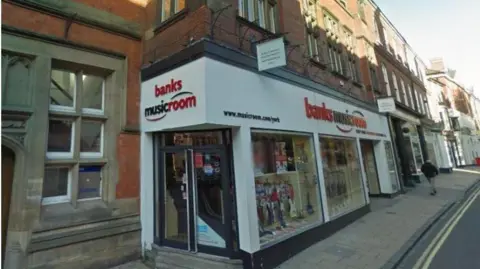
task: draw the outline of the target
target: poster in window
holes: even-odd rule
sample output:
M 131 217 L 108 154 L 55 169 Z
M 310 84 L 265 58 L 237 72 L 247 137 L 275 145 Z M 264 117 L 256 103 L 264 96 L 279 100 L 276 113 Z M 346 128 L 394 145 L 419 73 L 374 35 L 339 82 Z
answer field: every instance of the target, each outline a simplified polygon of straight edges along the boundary
M 264 174 L 265 168 L 265 149 L 264 145 L 261 141 L 257 141 L 252 143 L 252 148 L 253 146 L 252 153 L 253 151 L 254 170 L 255 176 L 259 176 Z
M 275 154 L 276 168 L 276 172 L 278 173 L 282 173 L 287 171 L 287 167 L 288 165 L 287 161 L 286 146 L 285 148 L 286 144 L 285 142 L 276 142 L 275 145 Z

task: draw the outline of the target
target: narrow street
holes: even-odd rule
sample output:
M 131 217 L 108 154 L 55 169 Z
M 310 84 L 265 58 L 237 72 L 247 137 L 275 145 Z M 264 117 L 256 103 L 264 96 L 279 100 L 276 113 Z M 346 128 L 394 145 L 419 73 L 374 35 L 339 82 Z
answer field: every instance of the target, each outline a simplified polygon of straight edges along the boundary
M 402 263 L 398 268 L 428 269 L 431 268 L 439 269 L 464 268 L 480 268 L 480 257 L 479 253 L 480 245 L 480 188 L 476 188 L 469 197 L 456 207 L 429 232 L 413 250 Z

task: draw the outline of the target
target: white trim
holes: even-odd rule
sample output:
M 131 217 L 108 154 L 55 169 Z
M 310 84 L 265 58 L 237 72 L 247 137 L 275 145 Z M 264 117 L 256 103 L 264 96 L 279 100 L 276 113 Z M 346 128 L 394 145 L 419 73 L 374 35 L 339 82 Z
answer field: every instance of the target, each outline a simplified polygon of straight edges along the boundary
M 90 114 L 95 115 L 104 115 L 105 111 L 105 78 L 102 77 L 103 81 L 102 79 L 101 99 L 102 97 L 101 105 L 101 109 L 89 108 L 83 108 L 81 109 L 82 113 Z M 83 98 L 83 93 L 85 92 L 85 88 L 84 87 L 82 94 L 82 100 Z M 82 82 L 83 84 L 83 81 Z
M 100 142 L 100 151 L 98 152 L 84 152 L 80 151 L 80 158 L 100 158 L 104 156 L 104 141 L 105 137 L 104 136 L 104 128 L 105 124 L 103 123 L 101 123 Z M 85 120 L 88 121 L 97 123 L 99 122 L 89 120 Z M 80 131 L 80 135 L 81 137 L 81 133 Z
M 76 95 L 77 93 L 77 78 L 76 73 L 75 73 L 70 70 L 65 69 L 51 68 L 50 71 L 50 85 L 52 84 L 51 79 L 52 81 L 52 71 L 67 72 L 74 75 L 74 81 L 72 97 L 73 98 L 72 103 L 73 101 L 72 106 L 54 105 L 51 104 L 49 99 L 49 111 L 66 112 L 75 112 L 75 109 L 77 101 Z M 51 85 L 48 94 L 49 94 L 49 98 L 51 97 L 50 93 L 51 89 Z
M 47 144 L 47 148 L 46 157 L 49 159 L 66 159 L 73 158 L 74 152 L 75 138 L 75 130 L 76 126 L 75 121 L 72 120 L 71 123 L 72 123 L 71 134 L 71 138 L 70 151 L 68 152 L 53 152 L 55 151 L 49 152 L 48 149 L 48 141 Z M 54 117 L 52 117 L 48 119 L 49 123 L 51 121 L 59 121 L 59 119 Z M 47 139 L 47 141 L 49 136 L 50 132 L 48 127 Z
M 57 168 L 55 169 L 67 168 L 68 170 L 67 183 L 67 195 L 48 197 L 43 197 L 43 194 L 42 197 L 42 202 L 41 200 L 42 205 L 46 205 L 62 203 L 70 202 L 71 200 L 71 195 L 72 171 L 72 167 L 70 166 L 47 166 L 49 167 L 45 167 L 45 169 L 50 168 Z

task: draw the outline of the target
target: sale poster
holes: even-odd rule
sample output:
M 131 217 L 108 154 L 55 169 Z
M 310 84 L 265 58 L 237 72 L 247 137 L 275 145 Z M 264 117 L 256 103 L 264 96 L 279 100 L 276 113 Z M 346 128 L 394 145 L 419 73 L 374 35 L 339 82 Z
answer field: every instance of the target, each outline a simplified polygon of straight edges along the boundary
M 202 168 L 203 166 L 203 155 L 200 153 L 196 153 L 194 158 L 195 168 Z

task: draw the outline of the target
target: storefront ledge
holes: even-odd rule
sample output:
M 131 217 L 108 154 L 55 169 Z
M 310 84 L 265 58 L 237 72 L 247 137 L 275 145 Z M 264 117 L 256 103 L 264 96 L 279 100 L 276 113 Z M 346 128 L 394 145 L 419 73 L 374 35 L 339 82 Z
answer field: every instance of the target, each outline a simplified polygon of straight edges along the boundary
M 439 168 L 439 172 L 442 173 L 453 173 L 453 168 Z
M 160 246 L 153 244 L 152 249 L 155 268 L 177 268 L 194 269 L 238 269 L 245 268 L 242 263 L 242 260 L 231 259 L 223 257 L 216 256 L 200 253 L 196 253 Z
M 62 229 L 42 232 L 33 234 L 28 251 L 30 253 L 51 249 L 82 242 L 94 240 L 121 234 L 132 232 L 136 232 L 141 230 L 140 218 L 137 216 L 129 216 L 121 218 L 117 218 L 95 223 L 88 224 Z
M 261 250 L 252 254 L 246 252 L 242 252 L 243 268 L 250 269 L 273 269 L 310 246 L 318 242 L 323 240 L 338 231 L 370 212 L 370 205 L 367 205 L 324 224 L 306 231 L 269 247 Z
M 369 194 L 370 197 L 387 198 L 390 198 L 391 199 L 396 197 L 401 194 L 403 193 L 400 191 L 397 192 L 393 193 L 387 193 L 373 194 Z

